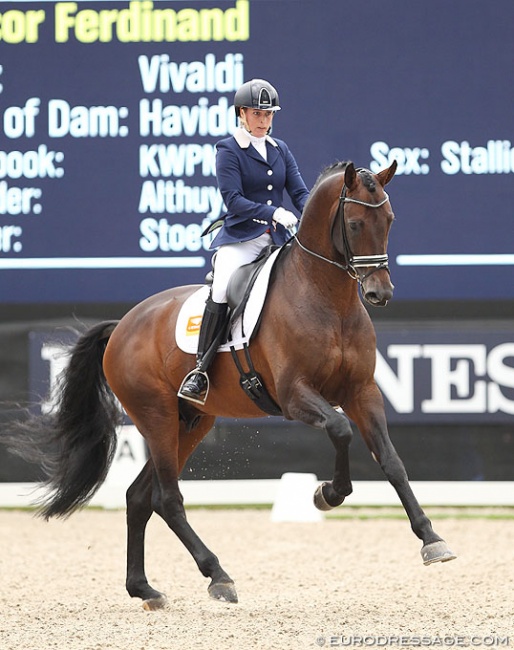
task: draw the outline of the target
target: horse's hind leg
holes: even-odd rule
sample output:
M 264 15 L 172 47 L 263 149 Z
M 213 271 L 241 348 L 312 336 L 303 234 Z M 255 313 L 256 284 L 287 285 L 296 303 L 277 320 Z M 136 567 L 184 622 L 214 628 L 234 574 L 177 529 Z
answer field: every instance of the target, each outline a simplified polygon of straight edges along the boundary
M 143 601 L 143 607 L 148 610 L 155 610 L 165 606 L 167 602 L 166 596 L 152 588 L 149 584 L 145 572 L 145 563 L 144 554 L 146 526 L 153 512 L 152 503 L 152 483 L 154 479 L 154 468 L 150 459 L 127 492 L 127 570 L 126 587 L 130 597 L 140 597 Z
M 352 403 L 350 415 L 357 424 L 364 439 L 374 458 L 381 467 L 385 475 L 396 491 L 403 505 L 411 524 L 412 530 L 423 543 L 421 553 L 424 564 L 428 565 L 439 561 L 445 562 L 456 557 L 449 549 L 445 541 L 434 532 L 431 522 L 422 509 L 417 500 L 409 483 L 407 474 L 403 463 L 399 457 L 389 437 L 384 411 L 382 398 L 378 388 L 373 384 L 360 392 L 358 398 Z
M 233 581 L 221 567 L 217 558 L 205 545 L 191 527 L 187 520 L 178 483 L 178 476 L 190 454 L 212 426 L 214 418 L 202 418 L 194 428 L 186 432 L 184 425 L 180 424 L 180 434 L 174 438 L 172 434 L 173 427 L 166 427 L 166 431 L 158 436 L 155 435 L 156 429 L 152 429 L 152 435 L 145 436 L 150 448 L 152 459 L 129 490 L 127 502 L 128 543 L 127 558 L 127 588 L 130 594 L 142 598 L 146 609 L 155 609 L 163 606 L 166 602 L 166 597 L 149 585 L 144 572 L 144 533 L 146 525 L 153 511 L 160 515 L 192 555 L 203 575 L 212 579 L 208 588 L 209 594 L 212 598 L 229 602 L 237 602 L 237 596 Z

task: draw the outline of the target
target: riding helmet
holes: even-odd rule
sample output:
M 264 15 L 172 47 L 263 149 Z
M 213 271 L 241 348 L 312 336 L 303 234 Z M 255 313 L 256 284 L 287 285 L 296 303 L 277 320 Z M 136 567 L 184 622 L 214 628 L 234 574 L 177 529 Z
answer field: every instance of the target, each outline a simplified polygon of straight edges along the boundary
M 252 79 L 241 86 L 234 95 L 234 105 L 237 118 L 239 115 L 239 109 L 242 107 L 276 111 L 280 109 L 278 92 L 270 83 L 262 79 Z

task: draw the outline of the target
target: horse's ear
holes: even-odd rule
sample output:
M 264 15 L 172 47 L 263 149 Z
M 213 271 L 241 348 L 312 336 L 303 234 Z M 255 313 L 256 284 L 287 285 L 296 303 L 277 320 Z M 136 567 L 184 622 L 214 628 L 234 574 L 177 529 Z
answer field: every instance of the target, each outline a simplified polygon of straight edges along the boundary
M 389 168 L 386 169 L 377 174 L 377 178 L 380 184 L 384 186 L 390 182 L 394 175 L 397 169 L 397 161 L 393 159 L 393 161 Z
M 357 174 L 353 162 L 348 162 L 348 163 L 345 169 L 345 173 L 344 182 L 348 190 L 352 190 L 355 186 L 357 181 Z

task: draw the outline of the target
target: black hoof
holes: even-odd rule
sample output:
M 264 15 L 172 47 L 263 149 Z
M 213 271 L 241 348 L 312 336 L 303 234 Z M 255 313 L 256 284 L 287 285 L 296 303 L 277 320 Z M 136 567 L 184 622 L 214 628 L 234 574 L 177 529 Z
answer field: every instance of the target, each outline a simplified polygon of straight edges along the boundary
M 222 601 L 232 603 L 238 603 L 238 598 L 233 581 L 227 583 L 211 583 L 208 588 L 208 592 L 211 598 Z
M 337 494 L 329 482 L 323 482 L 316 490 L 314 496 L 314 504 L 317 509 L 321 511 L 328 511 L 340 505 L 344 502 L 345 497 Z

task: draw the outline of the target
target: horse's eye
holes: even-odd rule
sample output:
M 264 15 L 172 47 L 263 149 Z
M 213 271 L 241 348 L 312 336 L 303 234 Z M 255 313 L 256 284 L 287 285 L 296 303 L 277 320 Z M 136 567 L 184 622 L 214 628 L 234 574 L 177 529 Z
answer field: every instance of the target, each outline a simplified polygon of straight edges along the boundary
M 361 226 L 361 223 L 362 222 L 353 220 L 348 222 L 349 229 L 353 232 L 357 232 L 360 230 Z

